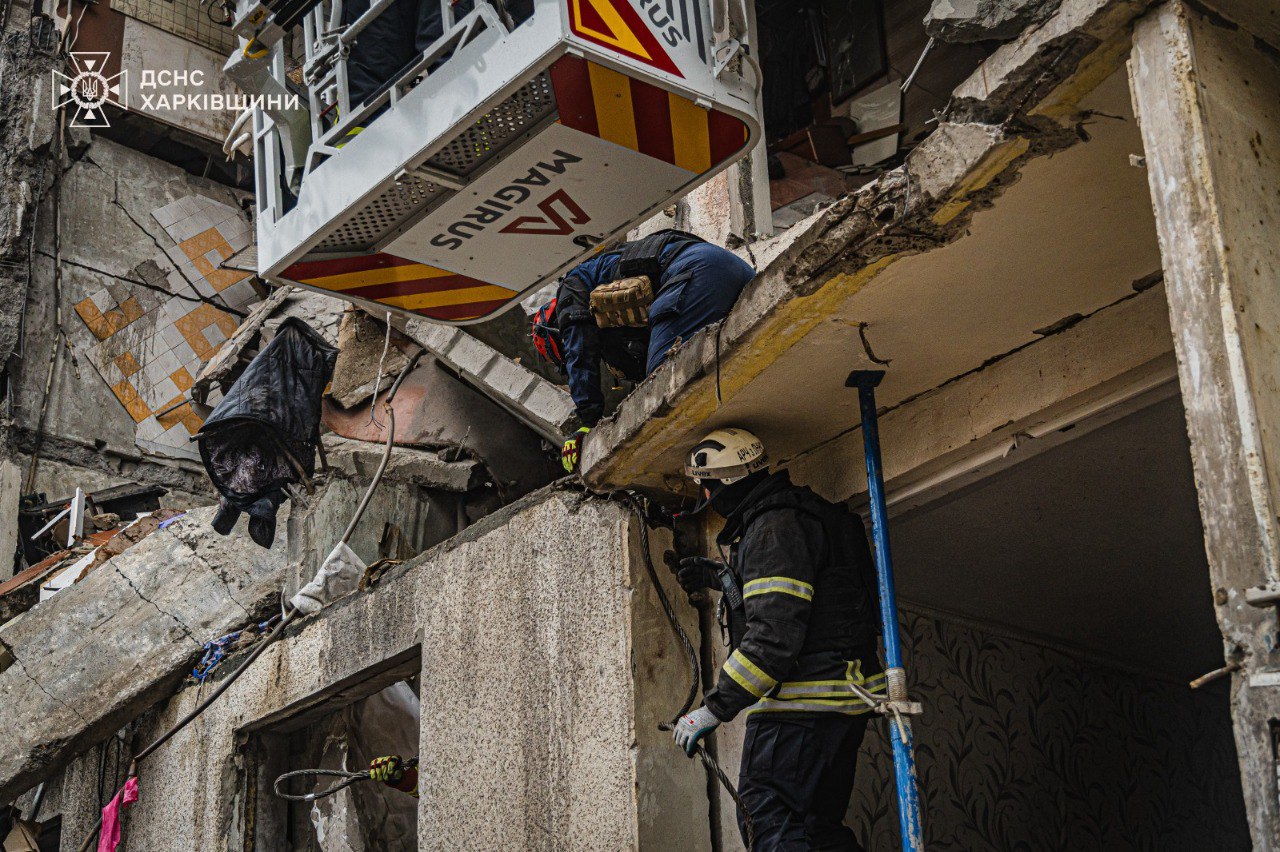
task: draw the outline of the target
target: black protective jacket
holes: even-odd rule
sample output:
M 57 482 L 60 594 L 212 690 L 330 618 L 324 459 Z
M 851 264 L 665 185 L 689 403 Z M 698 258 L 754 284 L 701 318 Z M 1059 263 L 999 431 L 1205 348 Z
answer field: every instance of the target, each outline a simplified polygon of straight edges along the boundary
M 334 371 L 338 350 L 300 319 L 288 318 L 281 323 L 275 336 L 254 358 L 210 414 L 196 437 L 204 466 L 220 496 L 220 509 L 213 521 L 214 530 L 227 536 L 243 511 L 249 514 L 250 537 L 263 547 L 270 547 L 274 539 L 276 511 L 286 498 L 285 485 L 303 481 L 314 475 L 315 449 L 320 439 L 321 399 Z
M 784 471 L 768 475 L 746 495 L 729 516 L 718 542 L 731 548 L 730 565 L 742 591 L 743 607 L 730 615 L 734 649 L 721 670 L 715 687 L 705 695 L 705 706 L 725 722 L 750 706 L 752 713 L 862 713 L 870 709 L 850 688 L 850 682 L 876 693 L 884 692 L 883 670 L 875 653 L 879 627 L 878 600 L 874 566 L 861 520 L 845 508 L 820 498 L 809 489 L 793 485 Z

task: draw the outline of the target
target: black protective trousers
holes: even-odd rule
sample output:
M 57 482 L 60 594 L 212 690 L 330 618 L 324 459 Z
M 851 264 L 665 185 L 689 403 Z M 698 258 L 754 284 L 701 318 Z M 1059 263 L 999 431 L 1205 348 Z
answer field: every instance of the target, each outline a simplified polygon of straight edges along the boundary
M 440 0 L 397 0 L 357 36 L 348 60 L 348 80 L 350 100 L 353 108 L 375 95 L 419 57 L 443 34 L 442 15 Z M 371 0 L 345 0 L 343 7 L 343 24 L 350 25 L 371 7 Z M 451 4 L 456 17 L 461 17 L 473 9 L 473 0 L 458 0 Z
M 853 788 L 857 756 L 870 716 L 834 714 L 799 719 L 780 714 L 756 714 L 747 719 L 739 781 L 739 794 L 752 817 L 755 834 L 754 852 L 865 852 L 843 820 Z M 739 813 L 739 825 L 746 843 L 746 825 Z

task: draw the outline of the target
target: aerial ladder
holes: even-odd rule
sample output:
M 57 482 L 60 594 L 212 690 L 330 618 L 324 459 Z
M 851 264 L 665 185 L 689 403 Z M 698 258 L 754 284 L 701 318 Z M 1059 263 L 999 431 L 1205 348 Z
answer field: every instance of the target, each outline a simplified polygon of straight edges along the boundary
M 343 26 L 341 0 L 238 0 L 232 22 L 240 45 L 225 71 L 255 102 L 232 135 L 252 149 L 256 190 L 256 266 L 261 278 L 320 291 L 368 307 L 460 326 L 492 318 L 741 158 L 760 139 L 759 69 L 745 40 L 745 0 L 531 0 L 532 13 L 514 21 L 503 0 L 478 0 L 462 15 L 449 0 L 441 2 L 442 36 L 375 95 L 352 104 L 346 75 L 350 52 L 372 20 L 392 7 L 392 0 L 373 0 L 367 12 Z

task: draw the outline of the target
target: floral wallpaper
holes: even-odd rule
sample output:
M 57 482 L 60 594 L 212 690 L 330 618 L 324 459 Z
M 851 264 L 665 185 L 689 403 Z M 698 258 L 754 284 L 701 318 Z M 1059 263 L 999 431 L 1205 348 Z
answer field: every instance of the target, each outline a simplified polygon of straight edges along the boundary
M 1186 686 L 1132 676 L 1085 663 L 1063 653 L 1016 640 L 990 635 L 931 616 L 905 612 L 902 623 L 913 696 L 925 703 L 925 715 L 916 720 L 915 731 L 928 850 L 947 850 L 1212 850 L 1224 852 L 1250 849 L 1226 692 L 1221 688 L 1192 693 Z M 858 781 L 847 820 L 869 850 L 899 849 L 895 788 L 885 725 L 871 724 L 859 760 Z

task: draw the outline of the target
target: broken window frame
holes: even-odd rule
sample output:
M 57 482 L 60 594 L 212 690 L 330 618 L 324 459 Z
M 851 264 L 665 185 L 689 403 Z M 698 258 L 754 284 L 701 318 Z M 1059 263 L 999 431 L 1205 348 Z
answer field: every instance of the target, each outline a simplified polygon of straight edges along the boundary
M 289 834 L 292 803 L 274 795 L 274 782 L 281 774 L 306 767 L 289 765 L 291 739 L 312 725 L 394 684 L 420 677 L 422 665 L 421 645 L 415 646 L 294 702 L 242 728 L 238 733 L 239 749 L 241 757 L 238 818 L 240 848 L 247 852 L 284 852 Z

